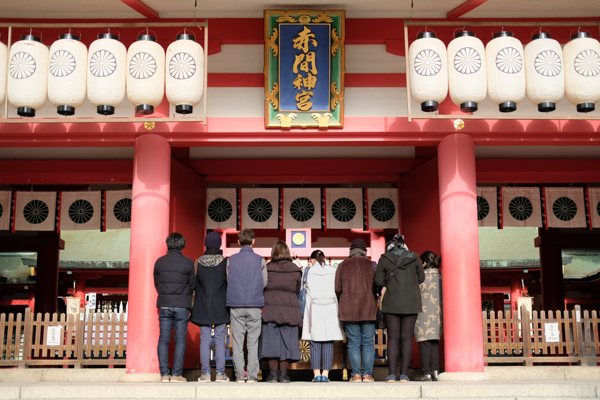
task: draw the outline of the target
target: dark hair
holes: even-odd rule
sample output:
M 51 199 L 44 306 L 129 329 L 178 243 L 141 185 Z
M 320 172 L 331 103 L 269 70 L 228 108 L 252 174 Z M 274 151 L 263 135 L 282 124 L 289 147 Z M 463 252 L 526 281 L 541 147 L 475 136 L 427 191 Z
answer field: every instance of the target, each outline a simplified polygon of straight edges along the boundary
M 292 261 L 289 249 L 286 243 L 282 241 L 278 241 L 272 246 L 271 259 L 272 262 L 278 262 L 283 260 L 287 260 Z
M 311 259 L 315 259 L 322 267 L 324 267 L 326 259 L 324 253 L 320 250 L 315 250 L 311 253 L 310 257 Z
M 184 236 L 179 233 L 175 232 L 171 234 L 170 234 L 166 240 L 166 242 L 168 250 L 182 250 L 185 246 L 186 242 Z
M 252 229 L 248 228 L 244 228 L 238 232 L 238 238 L 240 245 L 244 246 L 248 246 L 252 244 L 253 240 L 255 239 L 255 235 Z
M 420 255 L 422 262 L 426 263 L 426 264 L 424 268 L 439 268 L 441 264 L 441 257 L 435 254 L 435 253 L 431 251 L 427 251 Z
M 386 248 L 388 251 L 401 247 L 405 244 L 404 236 L 399 234 L 395 234 L 393 238 L 389 240 L 387 245 Z

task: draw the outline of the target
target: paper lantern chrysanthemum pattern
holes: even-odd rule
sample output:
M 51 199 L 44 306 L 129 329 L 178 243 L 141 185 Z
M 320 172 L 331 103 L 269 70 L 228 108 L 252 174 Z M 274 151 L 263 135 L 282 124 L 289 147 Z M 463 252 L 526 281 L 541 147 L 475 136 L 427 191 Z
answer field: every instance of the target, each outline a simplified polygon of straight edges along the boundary
M 147 79 L 153 76 L 157 69 L 157 63 L 155 59 L 151 54 L 144 52 L 140 52 L 133 55 L 129 65 L 129 72 L 132 77 L 136 79 Z
M 112 52 L 103 49 L 97 51 L 91 56 L 89 64 L 90 71 L 93 76 L 98 77 L 107 77 L 113 74 L 117 68 L 117 62 L 116 58 Z
M 50 72 L 52 76 L 57 77 L 64 77 L 70 75 L 75 70 L 76 66 L 76 60 L 72 53 L 66 50 L 59 50 L 54 52 L 51 56 L 50 63 Z
M 546 50 L 539 53 L 536 57 L 534 63 L 535 71 L 539 74 L 543 76 L 550 77 L 554 77 L 559 75 L 562 69 L 562 65 L 561 58 L 558 53 L 552 50 Z
M 479 71 L 482 64 L 482 60 L 481 56 L 477 50 L 471 47 L 464 47 L 458 51 L 454 57 L 454 67 L 456 71 L 462 74 L 473 74 Z
M 439 54 L 433 50 L 429 49 L 426 49 L 419 52 L 416 56 L 414 62 L 415 70 L 419 75 L 426 76 L 431 76 L 435 75 L 439 73 L 442 67 L 442 63 L 441 58 Z
M 520 72 L 522 68 L 523 64 L 522 56 L 518 49 L 511 47 L 506 47 L 499 51 L 496 56 L 496 60 L 495 60 L 497 69 L 505 73 L 510 74 L 515 74 Z
M 9 70 L 10 70 L 10 76 L 15 79 L 24 79 L 28 78 L 35 73 L 37 65 L 35 60 L 33 56 L 26 52 L 21 51 L 14 54 L 11 58 Z
M 184 80 L 189 78 L 195 74 L 196 68 L 196 64 L 194 59 L 189 53 L 181 52 L 174 55 L 171 59 L 169 66 L 169 73 L 172 78 L 179 80 Z
M 596 51 L 589 49 L 579 52 L 574 61 L 575 71 L 580 75 L 588 77 L 592 77 L 596 76 L 600 74 L 600 55 Z

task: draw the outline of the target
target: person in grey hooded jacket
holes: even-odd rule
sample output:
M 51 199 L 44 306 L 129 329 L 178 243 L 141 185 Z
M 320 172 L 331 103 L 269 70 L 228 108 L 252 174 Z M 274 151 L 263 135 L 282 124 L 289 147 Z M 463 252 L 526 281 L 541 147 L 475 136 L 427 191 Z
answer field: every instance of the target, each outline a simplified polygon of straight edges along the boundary
M 403 235 L 396 234 L 389 242 L 385 252 L 380 258 L 374 280 L 377 287 L 383 287 L 382 292 L 383 299 L 381 309 L 384 314 L 388 337 L 388 361 L 389 375 L 385 382 L 395 382 L 398 351 L 398 342 L 401 341 L 402 355 L 400 382 L 409 382 L 407 374 L 412 354 L 412 341 L 414 328 L 418 313 L 422 312 L 421 294 L 419 284 L 425 280 L 424 270 L 418 254 L 409 251 L 405 243 Z

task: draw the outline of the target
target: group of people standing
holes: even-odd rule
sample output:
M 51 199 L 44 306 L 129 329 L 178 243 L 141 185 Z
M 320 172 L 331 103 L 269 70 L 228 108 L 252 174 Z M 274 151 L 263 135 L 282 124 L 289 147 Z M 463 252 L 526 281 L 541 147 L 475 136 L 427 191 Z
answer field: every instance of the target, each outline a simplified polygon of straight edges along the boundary
M 220 234 L 209 232 L 205 240 L 206 252 L 194 262 L 181 254 L 186 240 L 178 233 L 171 234 L 167 240 L 168 254 L 158 259 L 155 265 L 154 276 L 158 297 L 160 331 L 158 354 L 162 382 L 187 382 L 182 376 L 188 320 L 200 327 L 200 351 L 201 373 L 199 382 L 211 382 L 210 358 L 211 330 L 214 328 L 216 368 L 216 382 L 230 382 L 225 373 L 225 339 L 228 323 L 231 329 L 232 355 L 236 382 L 258 382 L 259 360 L 267 361 L 270 369 L 266 382 L 290 382 L 287 372 L 289 365 L 301 359 L 298 337 L 310 342 L 310 356 L 315 382 L 328 382 L 333 362 L 334 342 L 342 340 L 344 330 L 348 340 L 348 353 L 352 371 L 350 382 L 373 382 L 374 340 L 379 307 L 384 316 L 387 339 L 389 374 L 385 382 L 396 382 L 396 366 L 400 347 L 402 354 L 400 381 L 406 382 L 411 357 L 413 333 L 419 343 L 423 368 L 422 380 L 435 380 L 439 371 L 439 339 L 441 328 L 441 299 L 440 257 L 429 251 L 420 256 L 408 250 L 402 235 L 394 235 L 377 265 L 367 258 L 366 242 L 359 238 L 352 242 L 349 257 L 336 268 L 327 264 L 323 251 L 315 250 L 311 255 L 308 267 L 303 270 L 293 262 L 288 245 L 278 240 L 273 246 L 269 263 L 252 250 L 255 240 L 252 229 L 243 229 L 237 234 L 241 250 L 227 259 L 222 255 Z M 172 328 L 175 329 L 175 352 L 173 370 L 168 369 L 168 349 Z M 303 311 L 297 295 L 302 290 L 306 300 Z M 246 341 L 247 357 L 243 355 Z

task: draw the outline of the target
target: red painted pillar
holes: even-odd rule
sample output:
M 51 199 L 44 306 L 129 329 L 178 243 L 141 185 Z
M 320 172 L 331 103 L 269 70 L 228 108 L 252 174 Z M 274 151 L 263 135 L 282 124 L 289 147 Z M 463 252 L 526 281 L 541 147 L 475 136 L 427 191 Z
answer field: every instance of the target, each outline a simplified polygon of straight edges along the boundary
M 386 247 L 385 238 L 383 231 L 379 232 L 372 231 L 371 229 L 370 234 L 371 260 L 378 263 L 380 258 L 385 252 Z
M 493 296 L 493 300 L 494 312 L 496 312 L 500 311 L 504 312 L 504 294 L 502 293 L 494 293 Z
M 518 297 L 521 297 L 522 291 L 522 286 L 520 277 L 511 277 L 510 281 L 511 295 L 511 312 L 513 311 L 517 311 L 518 309 Z
M 445 368 L 447 372 L 483 372 L 482 314 L 476 195 L 476 177 L 474 143 L 470 135 L 457 133 L 445 137 L 438 146 L 438 161 L 440 208 L 440 224 L 443 272 L 443 300 L 445 340 Z
M 39 244 L 37 255 L 36 280 L 35 293 L 35 314 L 40 313 L 44 314 L 48 313 L 51 315 L 57 312 L 59 269 L 59 254 L 61 247 L 61 243 L 60 234 L 55 232 L 38 232 Z
M 86 280 L 83 275 L 77 275 L 76 278 L 75 284 L 74 297 L 79 298 L 80 300 L 80 308 L 85 308 L 85 294 Z
M 156 306 L 157 295 L 153 279 L 153 269 L 156 259 L 167 252 L 165 241 L 169 233 L 169 217 L 171 148 L 163 136 L 152 134 L 145 134 L 137 138 L 135 143 L 132 200 L 131 240 L 130 249 L 128 333 L 128 343 L 126 368 L 127 376 L 121 380 L 132 381 L 160 381 L 157 351 L 159 333 L 158 314 Z

